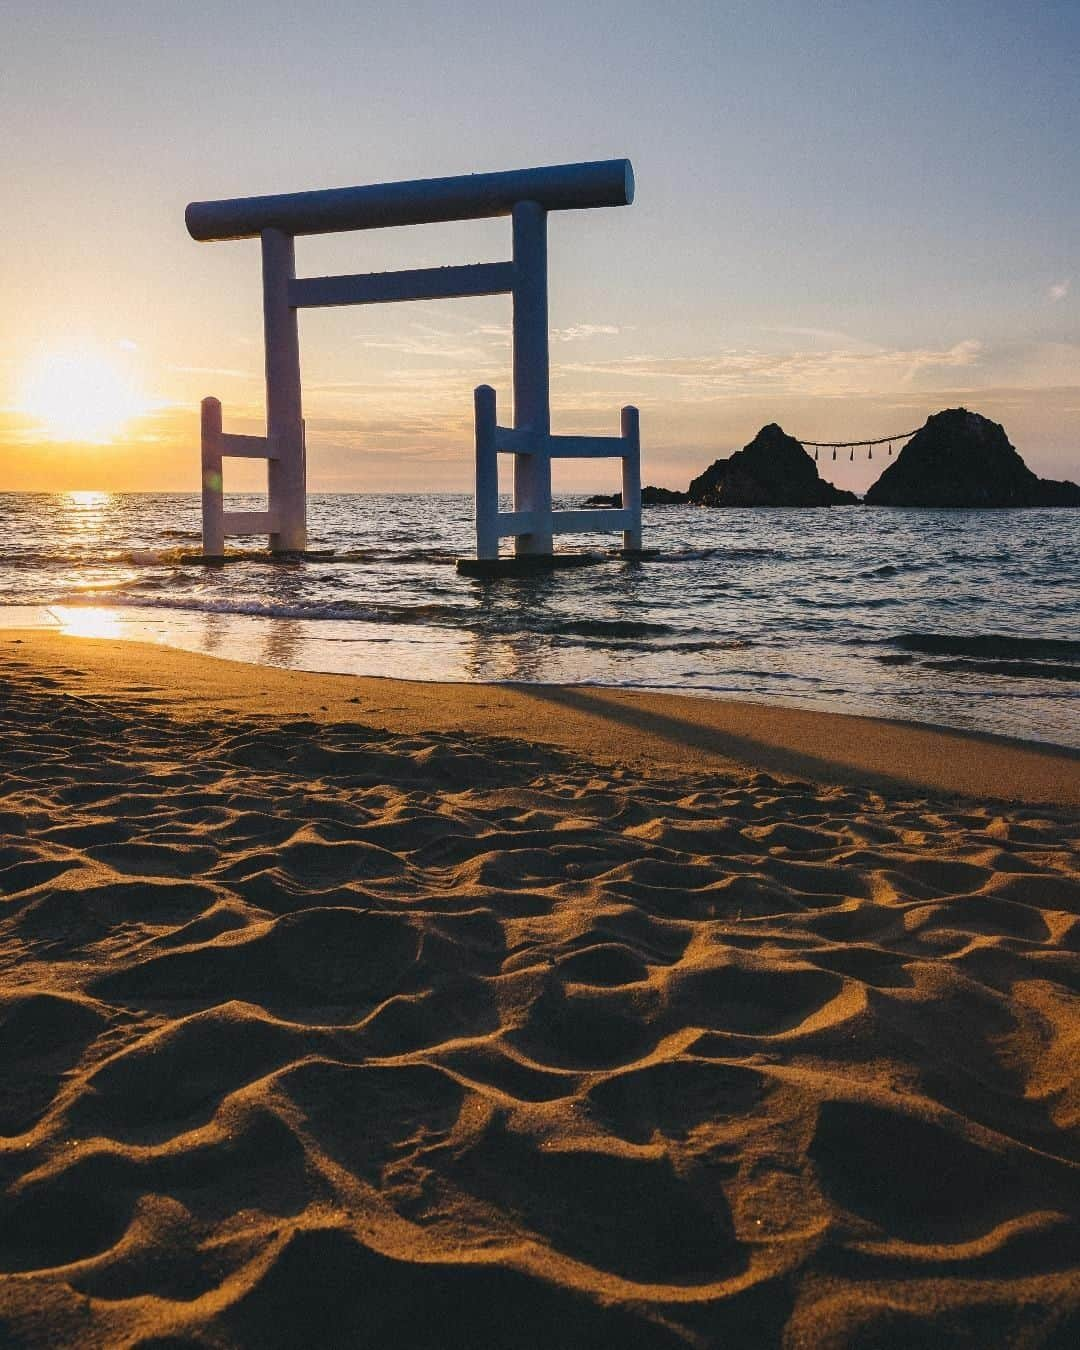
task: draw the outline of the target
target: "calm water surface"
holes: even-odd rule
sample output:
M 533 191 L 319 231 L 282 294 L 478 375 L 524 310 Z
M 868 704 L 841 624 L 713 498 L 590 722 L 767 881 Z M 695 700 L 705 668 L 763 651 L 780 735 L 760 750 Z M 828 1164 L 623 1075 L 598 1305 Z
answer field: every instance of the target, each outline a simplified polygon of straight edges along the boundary
M 70 631 L 135 637 L 261 664 L 432 680 L 571 682 L 662 689 L 915 720 L 1080 746 L 1080 584 L 1080 512 L 1064 510 L 956 512 L 859 508 L 808 510 L 714 510 L 680 507 L 645 510 L 646 544 L 662 556 L 511 580 L 485 581 L 458 576 L 452 562 L 472 546 L 470 496 L 314 495 L 310 500 L 311 548 L 337 549 L 339 560 L 285 565 L 242 563 L 216 570 L 183 564 L 181 555 L 199 543 L 199 501 L 196 495 L 0 494 L 0 603 L 10 624 L 40 606 Z M 605 535 L 560 540 L 562 547 L 598 547 Z M 258 509 L 258 498 L 236 497 L 229 507 Z

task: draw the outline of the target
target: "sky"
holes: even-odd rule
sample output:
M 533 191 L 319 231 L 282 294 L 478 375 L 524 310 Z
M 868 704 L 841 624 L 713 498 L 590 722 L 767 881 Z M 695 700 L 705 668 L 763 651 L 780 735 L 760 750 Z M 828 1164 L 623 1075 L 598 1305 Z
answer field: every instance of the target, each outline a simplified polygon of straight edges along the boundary
M 644 481 L 677 487 L 773 421 L 803 440 L 850 440 L 910 431 L 938 409 L 962 404 L 1000 422 L 1031 467 L 1047 477 L 1080 476 L 1080 4 L 950 0 L 738 0 L 600 0 L 289 3 L 7 1 L 0 94 L 0 209 L 0 490 L 197 490 L 199 399 L 221 397 L 227 430 L 260 432 L 264 413 L 258 242 L 194 243 L 183 226 L 186 202 L 625 156 L 633 161 L 638 195 L 630 208 L 554 213 L 549 227 L 553 429 L 566 433 L 616 433 L 621 404 L 641 407 Z M 472 473 L 471 389 L 488 381 L 510 406 L 509 297 L 306 311 L 300 321 L 311 491 L 469 490 Z M 298 273 L 313 276 L 508 258 L 509 221 L 491 220 L 298 239 Z M 615 463 L 557 464 L 555 490 L 614 488 Z M 864 456 L 821 466 L 842 487 L 863 491 L 882 466 Z M 258 487 L 261 464 L 228 464 L 226 488 Z

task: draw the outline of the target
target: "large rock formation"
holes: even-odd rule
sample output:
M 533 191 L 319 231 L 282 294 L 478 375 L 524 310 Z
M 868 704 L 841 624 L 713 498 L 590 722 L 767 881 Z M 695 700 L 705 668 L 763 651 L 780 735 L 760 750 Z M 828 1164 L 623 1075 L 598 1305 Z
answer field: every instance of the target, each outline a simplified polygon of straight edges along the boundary
M 689 499 L 697 504 L 725 507 L 769 506 L 806 507 L 857 504 L 857 497 L 820 478 L 814 461 L 798 441 L 784 433 L 777 424 L 769 424 L 761 429 L 748 445 L 728 458 L 717 460 L 689 485 Z
M 1080 506 L 1080 486 L 1073 483 L 1038 479 L 1009 442 L 1002 426 L 962 407 L 933 414 L 865 494 L 866 504 L 909 507 L 982 508 L 1050 506 Z

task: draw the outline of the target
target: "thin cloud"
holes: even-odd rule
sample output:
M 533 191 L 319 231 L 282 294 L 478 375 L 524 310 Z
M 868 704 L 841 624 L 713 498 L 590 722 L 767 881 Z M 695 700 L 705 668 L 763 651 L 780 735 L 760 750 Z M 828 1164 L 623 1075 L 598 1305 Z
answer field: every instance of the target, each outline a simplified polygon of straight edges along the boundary
M 400 336 L 393 336 L 380 332 L 358 330 L 352 336 L 354 341 L 367 348 L 394 352 L 403 357 L 430 357 L 456 359 L 486 359 L 490 348 L 508 346 L 512 330 L 508 326 L 492 323 L 475 325 L 463 331 L 451 331 L 413 320 L 408 326 L 413 333 Z
M 169 365 L 168 369 L 176 373 L 207 375 L 248 380 L 263 379 L 262 375 L 246 370 L 231 368 L 188 365 Z
M 559 329 L 551 329 L 551 338 L 559 342 L 572 342 L 600 336 L 618 335 L 621 331 L 619 327 L 612 325 L 582 323 Z
M 480 325 L 469 330 L 466 336 L 473 336 L 494 339 L 498 340 L 496 345 L 505 345 L 509 342 L 512 332 L 511 326 L 495 323 L 489 323 Z
M 513 331 L 508 324 L 482 323 L 461 331 L 453 331 L 413 320 L 409 325 L 412 330 L 412 336 L 392 337 L 367 331 L 353 333 L 354 340 L 366 347 L 391 351 L 404 355 L 462 358 L 479 356 L 481 345 L 504 347 L 509 345 Z M 569 343 L 595 338 L 618 335 L 623 330 L 614 325 L 584 323 L 550 330 L 552 342 Z
M 392 352 L 402 356 L 459 360 L 471 358 L 480 359 L 484 354 L 479 346 L 465 344 L 458 340 L 449 340 L 445 337 L 424 334 L 397 338 L 387 337 L 361 336 L 356 339 L 364 348 Z
M 600 362 L 565 363 L 561 369 L 568 373 L 615 376 L 627 380 L 671 380 L 679 386 L 679 397 L 702 401 L 765 393 L 782 395 L 847 396 L 882 393 L 912 384 L 925 373 L 940 368 L 970 367 L 979 364 L 983 354 L 982 344 L 970 338 L 946 349 L 903 349 L 808 351 L 780 354 L 749 350 L 726 350 L 716 355 L 694 358 L 641 355 Z
M 1050 286 L 1048 290 L 1048 296 L 1051 301 L 1056 303 L 1063 300 L 1068 296 L 1071 286 L 1071 278 L 1066 278 Z
M 877 344 L 867 342 L 841 331 L 813 327 L 791 326 L 762 326 L 760 331 L 784 335 L 811 338 L 849 348 L 854 347 L 881 350 Z

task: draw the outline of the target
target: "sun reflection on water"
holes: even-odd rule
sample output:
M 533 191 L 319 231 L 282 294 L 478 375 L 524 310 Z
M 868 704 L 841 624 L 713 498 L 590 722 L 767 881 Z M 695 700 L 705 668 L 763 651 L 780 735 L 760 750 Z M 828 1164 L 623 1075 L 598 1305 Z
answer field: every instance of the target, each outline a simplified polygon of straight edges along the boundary
M 64 510 L 64 527 L 82 534 L 88 534 L 101 531 L 107 517 L 117 503 L 113 493 L 100 490 L 78 490 L 65 492 L 62 496 L 62 503 Z
M 113 493 L 101 490 L 72 490 L 65 494 L 67 501 L 73 506 L 84 509 L 103 508 L 105 504 L 111 502 Z
M 93 638 L 118 638 L 130 635 L 117 611 L 104 608 L 86 607 L 53 606 L 50 611 L 60 623 L 62 633 L 67 636 Z

